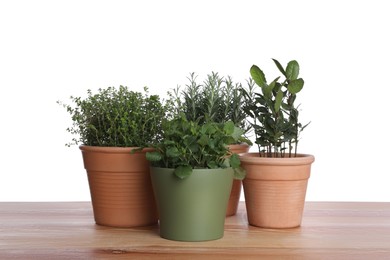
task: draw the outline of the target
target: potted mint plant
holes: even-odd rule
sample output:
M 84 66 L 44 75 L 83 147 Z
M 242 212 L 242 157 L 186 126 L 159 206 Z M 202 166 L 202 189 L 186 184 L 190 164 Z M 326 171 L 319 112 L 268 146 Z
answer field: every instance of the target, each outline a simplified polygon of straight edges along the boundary
M 241 91 L 242 87 L 240 83 L 234 83 L 231 76 L 222 77 L 216 72 L 210 72 L 203 81 L 199 82 L 198 77 L 195 73 L 190 73 L 187 84 L 183 90 L 179 87 L 168 93 L 170 97 L 168 101 L 171 106 L 171 113 L 175 116 L 183 112 L 187 120 L 197 122 L 201 124 L 208 122 L 214 122 L 219 123 L 232 122 L 237 127 L 243 129 L 242 134 L 235 142 L 228 146 L 232 153 L 241 153 L 248 152 L 252 143 L 245 136 L 246 132 L 248 131 L 249 127 L 246 121 L 246 114 L 243 109 L 244 97 Z M 231 216 L 236 214 L 241 193 L 242 180 L 238 179 L 234 179 L 232 189 L 229 200 L 226 216 Z
M 73 122 L 72 126 L 67 129 L 74 137 L 69 145 L 78 145 L 82 153 L 84 165 L 87 172 L 95 221 L 97 224 L 116 227 L 132 227 L 156 224 L 158 220 L 158 216 L 152 189 L 149 171 L 149 164 L 145 157 L 146 152 L 151 151 L 151 144 L 159 142 L 162 134 L 161 127 L 161 122 L 165 115 L 165 109 L 157 95 L 149 95 L 146 87 L 143 92 L 132 91 L 124 86 L 118 88 L 112 87 L 100 89 L 95 93 L 88 89 L 86 97 L 70 97 L 71 104 L 58 103 L 63 106 L 70 115 Z
M 233 122 L 217 123 L 209 121 L 201 124 L 197 121 L 188 121 L 184 114 L 181 115 L 163 123 L 163 132 L 162 141 L 154 146 L 155 150 L 146 154 L 147 159 L 151 162 L 151 177 L 160 219 L 160 236 L 167 239 L 182 241 L 202 241 L 219 239 L 223 236 L 226 210 L 234 176 L 242 179 L 245 173 L 240 166 L 238 154 L 232 154 L 227 145 L 237 140 L 241 134 L 241 130 L 234 126 Z
M 246 105 L 244 109 L 249 118 L 256 137 L 256 144 L 259 152 L 241 154 L 242 167 L 248 172 L 243 184 L 249 224 L 256 226 L 270 228 L 289 228 L 301 225 L 307 185 L 310 174 L 311 165 L 314 160 L 314 156 L 309 154 L 303 154 L 296 152 L 300 134 L 307 125 L 303 125 L 299 120 L 299 107 L 296 103 L 297 94 L 301 91 L 304 85 L 304 80 L 298 76 L 300 68 L 298 62 L 294 60 L 289 62 L 285 68 L 277 60 L 273 60 L 281 75 L 268 83 L 264 73 L 258 66 L 253 65 L 250 70 L 251 78 L 249 82 L 249 88 L 245 91 Z

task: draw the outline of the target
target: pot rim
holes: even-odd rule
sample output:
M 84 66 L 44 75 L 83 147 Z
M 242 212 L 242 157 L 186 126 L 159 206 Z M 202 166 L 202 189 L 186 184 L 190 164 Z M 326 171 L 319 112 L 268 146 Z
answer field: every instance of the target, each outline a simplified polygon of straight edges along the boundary
M 235 144 L 229 144 L 228 147 L 237 147 L 235 146 L 240 147 L 241 146 L 250 147 L 250 145 L 246 143 L 239 143 Z
M 315 161 L 315 157 L 313 155 L 309 154 L 298 153 L 296 157 L 281 158 L 263 157 L 259 157 L 259 153 L 257 152 L 249 152 L 247 153 L 243 153 L 239 154 L 240 160 L 242 163 L 247 164 L 253 164 L 272 165 L 276 164 L 281 165 L 302 165 L 311 164 Z
M 197 173 L 196 172 L 200 173 L 210 171 L 220 171 L 231 170 L 234 168 L 230 167 L 226 167 L 228 168 L 217 168 L 213 169 L 207 168 L 198 168 L 192 169 L 193 173 Z M 151 169 L 157 170 L 172 171 L 172 172 L 176 169 L 174 168 L 170 168 L 160 167 L 150 166 Z
M 139 149 L 141 147 L 116 147 L 100 146 L 96 146 L 80 145 L 79 148 L 81 151 L 90 152 L 110 153 L 128 153 L 135 149 Z M 141 150 L 136 152 L 143 153 L 154 151 L 154 148 L 148 147 L 146 147 Z

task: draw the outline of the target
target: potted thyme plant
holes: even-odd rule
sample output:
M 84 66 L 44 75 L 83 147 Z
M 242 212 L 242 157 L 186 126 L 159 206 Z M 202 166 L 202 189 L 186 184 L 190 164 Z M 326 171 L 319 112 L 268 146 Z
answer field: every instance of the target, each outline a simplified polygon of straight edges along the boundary
M 208 122 L 215 122 L 219 123 L 232 122 L 237 127 L 243 129 L 242 134 L 236 141 L 228 146 L 231 151 L 238 154 L 248 152 L 252 143 L 244 136 L 249 129 L 246 120 L 246 114 L 243 109 L 244 97 L 241 91 L 242 87 L 240 83 L 234 83 L 231 76 L 222 77 L 216 72 L 210 72 L 204 81 L 199 84 L 196 73 L 190 73 L 188 79 L 189 81 L 183 90 L 179 87 L 168 93 L 170 97 L 168 101 L 172 108 L 171 112 L 174 116 L 183 112 L 187 120 L 197 122 L 201 124 Z M 236 214 L 241 193 L 242 180 L 238 179 L 234 179 L 228 206 L 226 216 L 231 216 Z
M 151 177 L 160 219 L 160 236 L 167 239 L 182 241 L 199 241 L 214 240 L 223 237 L 226 210 L 234 176 L 242 179 L 245 173 L 240 166 L 239 156 L 228 149 L 227 145 L 238 140 L 241 134 L 241 129 L 235 127 L 232 122 L 218 123 L 209 121 L 202 123 L 187 120 L 184 114 L 178 116 L 163 123 L 163 136 L 162 141 L 154 146 L 155 150 L 146 154 L 147 159 L 151 162 Z
M 282 75 L 268 83 L 264 73 L 258 66 L 253 65 L 250 70 L 251 77 L 249 81 L 249 89 L 245 91 L 246 105 L 245 110 L 249 118 L 256 137 L 256 143 L 258 147 L 258 152 L 241 154 L 242 167 L 248 172 L 243 184 L 249 225 L 270 228 L 289 228 L 301 225 L 307 185 L 310 174 L 311 165 L 314 161 L 314 155 L 296 153 L 300 133 L 308 124 L 302 125 L 299 119 L 299 107 L 295 102 L 298 94 L 304 86 L 304 80 L 298 77 L 300 68 L 296 60 L 289 61 L 285 69 L 277 60 L 273 59 L 276 66 Z
M 88 89 L 86 98 L 70 96 L 71 104 L 58 103 L 64 107 L 70 115 L 73 122 L 72 126 L 67 129 L 74 137 L 69 145 L 78 145 L 82 153 L 84 165 L 87 172 L 95 221 L 97 224 L 116 227 L 131 227 L 157 224 L 158 216 L 152 189 L 149 171 L 149 164 L 145 157 L 146 152 L 151 151 L 150 145 L 161 140 L 161 122 L 165 115 L 165 110 L 158 95 L 149 95 L 146 87 L 143 92 L 130 91 L 125 85 L 118 88 L 112 87 L 100 89 L 95 93 Z

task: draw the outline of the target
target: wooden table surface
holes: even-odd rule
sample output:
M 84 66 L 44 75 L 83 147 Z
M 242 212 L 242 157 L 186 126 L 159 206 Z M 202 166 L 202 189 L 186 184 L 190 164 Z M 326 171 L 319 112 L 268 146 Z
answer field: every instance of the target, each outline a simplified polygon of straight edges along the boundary
M 218 240 L 203 242 L 180 242 L 167 240 L 159 237 L 157 226 L 138 228 L 122 229 L 99 226 L 94 224 L 90 202 L 0 202 L 0 259 L 52 259 L 56 260 L 63 259 L 344 259 L 390 259 L 390 203 L 330 202 L 306 202 L 302 227 L 282 230 L 272 229 L 264 229 L 248 226 L 244 202 L 240 202 L 238 215 L 226 218 L 224 238 Z

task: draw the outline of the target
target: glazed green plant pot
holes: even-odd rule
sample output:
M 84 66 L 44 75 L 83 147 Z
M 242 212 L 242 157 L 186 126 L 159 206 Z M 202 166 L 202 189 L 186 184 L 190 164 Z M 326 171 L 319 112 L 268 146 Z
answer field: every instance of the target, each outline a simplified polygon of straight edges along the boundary
M 200 241 L 215 240 L 223 237 L 226 211 L 233 181 L 233 171 L 231 168 L 223 169 L 194 169 L 191 175 L 184 179 L 180 179 L 173 174 L 174 169 L 165 168 L 151 167 L 151 178 L 160 218 L 160 236 L 169 240 L 184 241 Z

